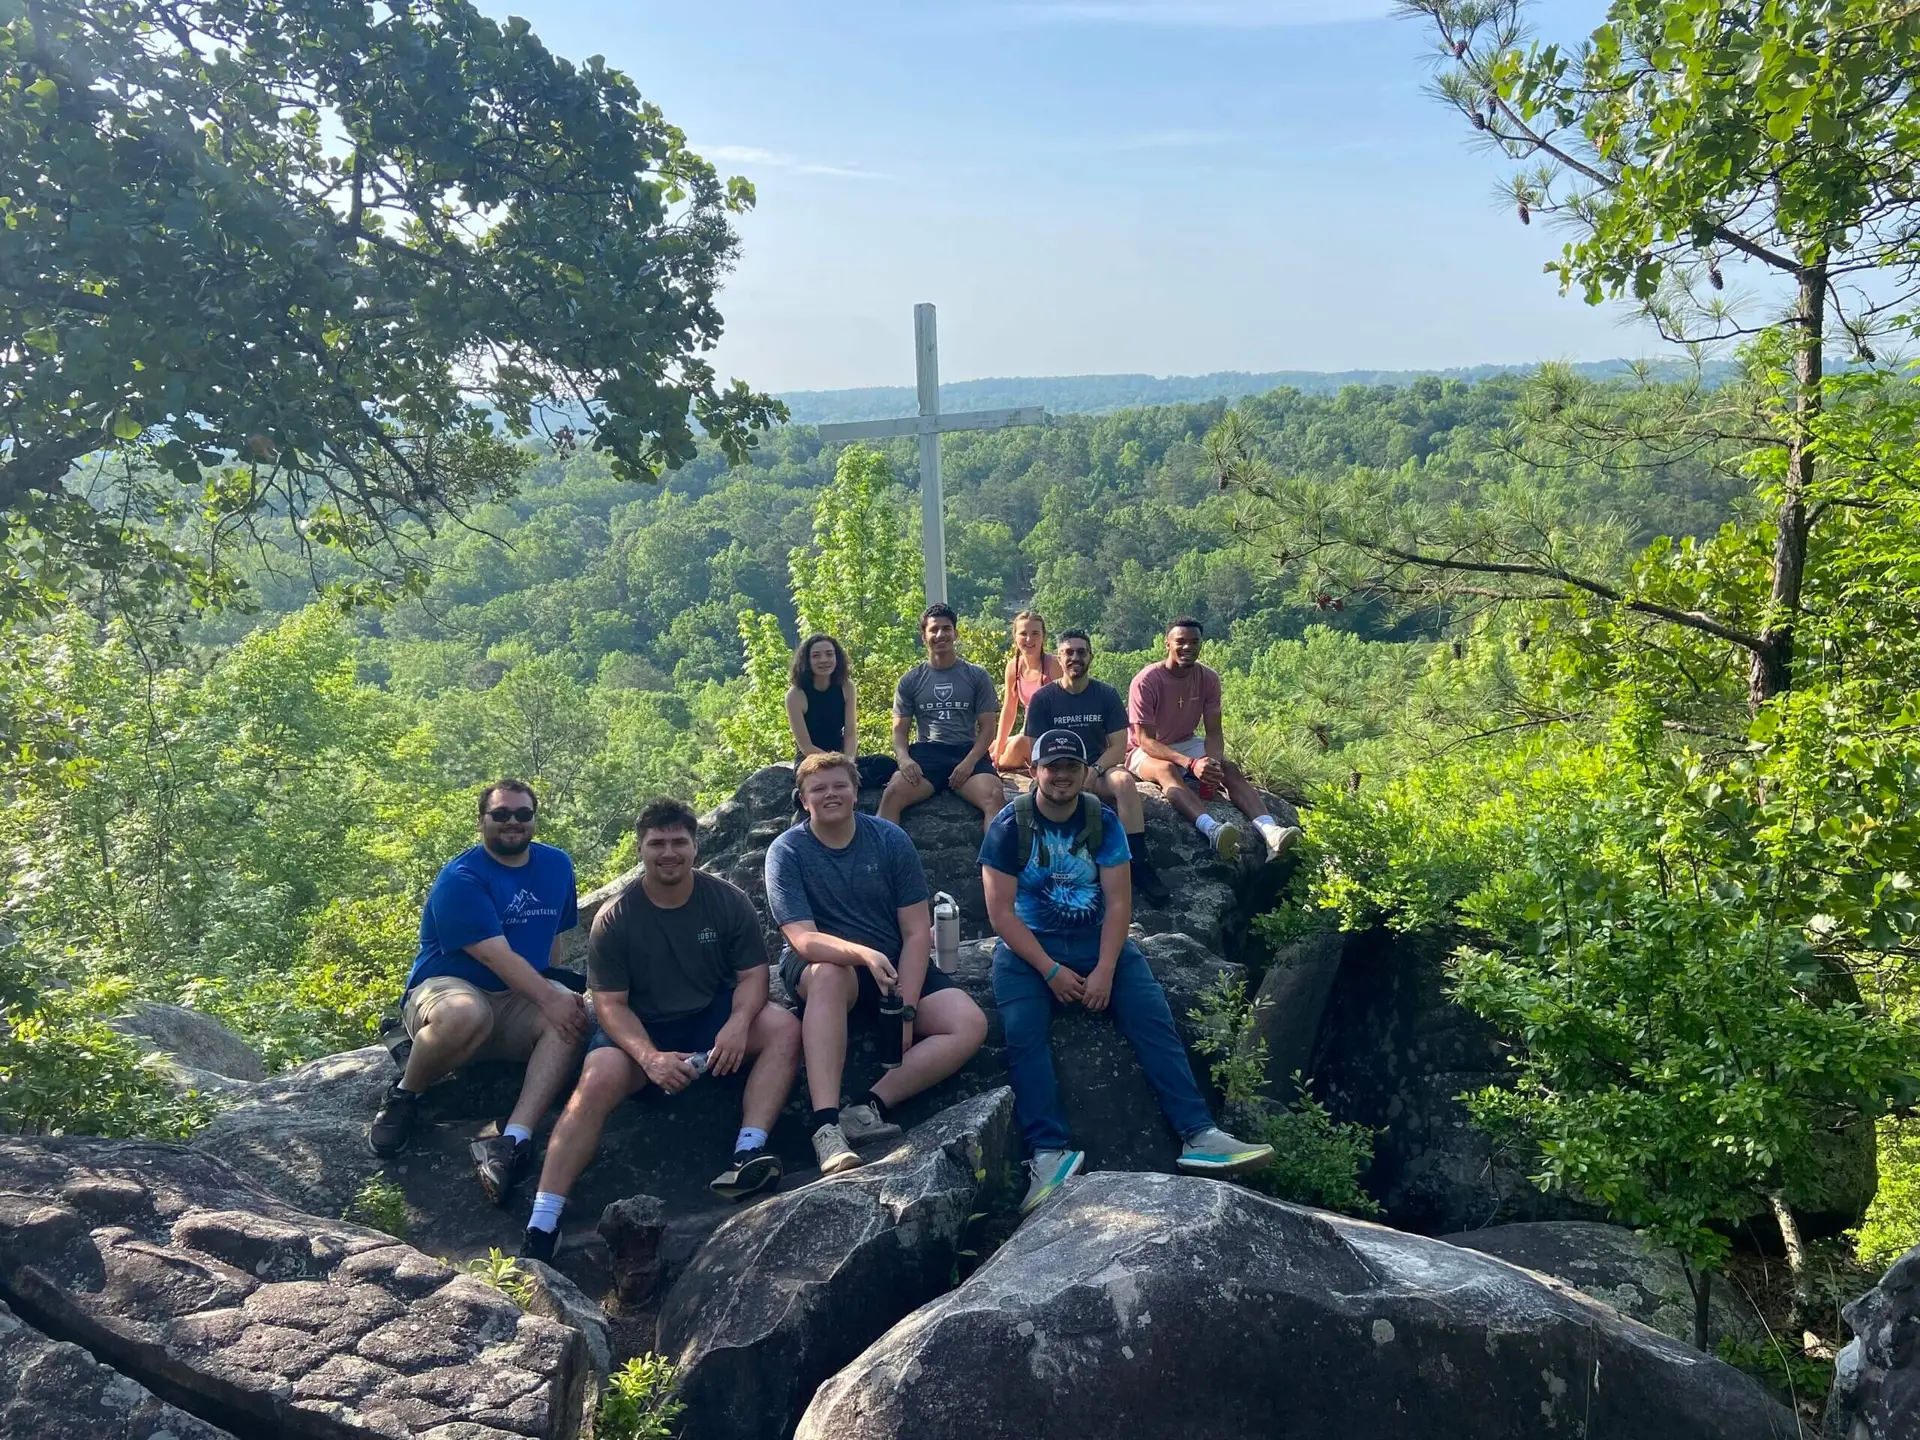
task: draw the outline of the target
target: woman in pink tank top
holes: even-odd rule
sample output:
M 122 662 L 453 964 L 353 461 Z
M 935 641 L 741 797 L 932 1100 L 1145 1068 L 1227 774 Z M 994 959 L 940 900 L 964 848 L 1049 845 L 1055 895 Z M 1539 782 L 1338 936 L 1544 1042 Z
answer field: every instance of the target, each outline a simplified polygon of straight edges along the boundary
M 997 769 L 1005 771 L 1024 771 L 1028 765 L 1031 746 L 1029 738 L 1015 732 L 1016 718 L 1023 721 L 1026 708 L 1041 687 L 1062 677 L 1059 663 L 1047 650 L 1045 622 L 1037 612 L 1023 609 L 1010 624 L 1012 643 L 1004 677 L 1003 699 L 996 737 L 989 752 Z

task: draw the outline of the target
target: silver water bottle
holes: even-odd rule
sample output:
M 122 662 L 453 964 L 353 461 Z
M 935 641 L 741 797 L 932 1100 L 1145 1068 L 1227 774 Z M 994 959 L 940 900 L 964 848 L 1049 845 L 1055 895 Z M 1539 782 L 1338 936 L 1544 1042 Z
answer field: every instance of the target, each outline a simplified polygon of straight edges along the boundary
M 951 972 L 955 963 L 960 942 L 958 904 L 952 896 L 944 892 L 937 892 L 933 898 L 933 953 L 935 966 L 942 972 Z

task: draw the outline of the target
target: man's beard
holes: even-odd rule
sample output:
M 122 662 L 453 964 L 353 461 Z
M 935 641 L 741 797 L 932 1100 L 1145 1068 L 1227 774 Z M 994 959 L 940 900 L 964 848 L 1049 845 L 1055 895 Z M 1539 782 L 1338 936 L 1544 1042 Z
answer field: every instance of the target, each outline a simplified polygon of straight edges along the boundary
M 500 854 L 509 856 L 524 853 L 531 845 L 531 836 L 524 834 L 516 838 L 495 837 L 489 847 Z

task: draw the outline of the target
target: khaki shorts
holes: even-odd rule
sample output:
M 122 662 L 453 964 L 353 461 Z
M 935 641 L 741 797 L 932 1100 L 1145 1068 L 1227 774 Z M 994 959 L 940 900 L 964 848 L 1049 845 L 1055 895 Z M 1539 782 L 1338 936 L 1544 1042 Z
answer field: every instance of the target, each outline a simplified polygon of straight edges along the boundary
M 1199 759 L 1205 755 L 1205 737 L 1197 732 L 1183 740 L 1167 743 L 1169 748 L 1189 759 Z M 1127 759 L 1127 768 L 1137 776 L 1141 775 L 1141 765 L 1153 758 L 1142 749 L 1136 747 L 1129 752 Z
M 409 1037 L 416 1037 L 421 1026 L 429 1021 L 438 1007 L 481 1003 L 489 1008 L 493 1028 L 472 1059 L 524 1062 L 530 1057 L 543 1032 L 544 1021 L 534 1002 L 510 989 L 490 992 L 456 976 L 433 976 L 422 981 L 408 993 L 401 1017 Z M 557 989 L 566 990 L 555 982 L 549 981 Z

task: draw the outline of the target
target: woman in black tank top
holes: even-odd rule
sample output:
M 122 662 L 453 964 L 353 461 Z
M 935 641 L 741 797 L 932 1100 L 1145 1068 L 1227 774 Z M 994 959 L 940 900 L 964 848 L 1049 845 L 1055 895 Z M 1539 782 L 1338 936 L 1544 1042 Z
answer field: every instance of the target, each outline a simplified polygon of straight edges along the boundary
M 798 760 L 814 752 L 839 752 L 857 758 L 857 704 L 844 650 L 836 639 L 823 633 L 807 637 L 794 651 L 786 707 Z

